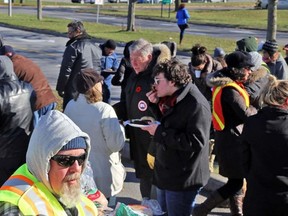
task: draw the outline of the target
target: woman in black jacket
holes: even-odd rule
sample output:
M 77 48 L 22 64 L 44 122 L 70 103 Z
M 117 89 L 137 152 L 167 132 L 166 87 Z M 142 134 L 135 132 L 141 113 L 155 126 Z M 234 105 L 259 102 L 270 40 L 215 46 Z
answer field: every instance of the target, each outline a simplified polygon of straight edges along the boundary
M 261 95 L 262 100 L 265 107 L 259 111 L 256 115 L 249 117 L 245 123 L 242 135 L 243 145 L 247 148 L 246 152 L 247 163 L 244 164 L 247 169 L 247 189 L 244 204 L 244 216 L 271 216 L 269 215 L 281 216 L 288 215 L 288 162 L 287 158 L 288 152 L 288 80 L 277 80 L 276 77 L 269 75 L 269 81 Z

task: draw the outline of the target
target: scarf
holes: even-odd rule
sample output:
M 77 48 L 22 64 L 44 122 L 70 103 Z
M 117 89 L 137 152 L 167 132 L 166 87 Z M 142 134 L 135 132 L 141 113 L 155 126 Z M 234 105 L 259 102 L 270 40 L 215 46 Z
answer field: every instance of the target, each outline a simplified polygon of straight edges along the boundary
M 160 110 L 163 115 L 170 109 L 174 107 L 176 103 L 177 99 L 177 98 L 181 93 L 184 89 L 185 88 L 181 88 L 177 90 L 170 96 L 168 96 L 160 98 L 158 105 Z

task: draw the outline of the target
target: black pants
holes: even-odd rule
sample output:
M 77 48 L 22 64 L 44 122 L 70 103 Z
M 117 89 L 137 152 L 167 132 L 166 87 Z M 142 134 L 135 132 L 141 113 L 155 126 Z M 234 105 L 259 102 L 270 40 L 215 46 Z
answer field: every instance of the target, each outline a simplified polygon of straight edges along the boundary
M 235 195 L 239 195 L 241 194 L 241 190 L 243 186 L 243 178 L 238 179 L 228 178 L 228 179 L 227 183 L 217 190 L 218 192 L 224 200 L 228 199 L 230 197 Z
M 180 40 L 179 43 L 180 41 L 180 45 L 183 39 L 184 35 L 184 33 L 186 28 L 186 24 L 182 24 L 184 25 L 178 25 L 178 26 L 180 30 Z

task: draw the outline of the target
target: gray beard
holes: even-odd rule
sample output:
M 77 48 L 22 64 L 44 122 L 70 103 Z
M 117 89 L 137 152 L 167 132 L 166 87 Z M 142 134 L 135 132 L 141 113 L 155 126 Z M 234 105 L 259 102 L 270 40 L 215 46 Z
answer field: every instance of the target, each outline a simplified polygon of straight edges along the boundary
M 82 194 L 80 180 L 79 178 L 77 181 L 78 184 L 73 186 L 69 186 L 68 183 L 64 183 L 63 187 L 61 189 L 60 193 L 60 197 L 59 201 L 64 204 L 67 208 L 71 208 L 74 207 L 81 202 L 81 196 Z

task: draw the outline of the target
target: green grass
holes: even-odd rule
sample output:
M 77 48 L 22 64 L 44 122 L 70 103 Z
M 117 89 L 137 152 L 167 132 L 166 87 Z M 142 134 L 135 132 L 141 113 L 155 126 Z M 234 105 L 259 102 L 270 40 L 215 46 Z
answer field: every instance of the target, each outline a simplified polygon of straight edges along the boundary
M 252 2 L 248 3 L 191 3 L 186 5 L 190 12 L 191 16 L 190 23 L 228 25 L 238 28 L 244 27 L 249 28 L 266 29 L 267 23 L 267 10 L 252 10 L 255 3 Z M 126 32 L 126 19 L 122 18 L 123 22 L 123 26 L 116 26 L 100 24 L 89 22 L 84 22 L 85 27 L 90 35 L 96 38 L 105 40 L 109 38 L 124 43 L 128 41 L 138 39 L 142 37 L 153 43 L 158 43 L 165 40 L 172 40 L 178 42 L 179 38 L 179 32 L 174 32 L 164 31 L 157 31 L 142 29 L 141 26 L 136 26 L 136 32 Z M 0 14 L 0 24 L 4 25 L 8 25 L 12 27 L 23 28 L 28 30 L 39 29 L 46 32 L 60 33 L 66 36 L 66 29 L 67 23 L 71 20 L 67 20 L 45 17 L 40 22 L 35 16 L 20 14 L 13 14 L 12 18 L 4 14 Z M 208 52 L 212 53 L 215 47 L 221 47 L 228 52 L 234 51 L 235 47 L 235 41 L 230 39 L 222 38 L 215 38 L 204 36 L 198 36 L 185 34 L 183 44 L 177 48 L 182 51 L 189 51 L 192 46 L 197 43 L 204 45 L 208 48 Z M 160 4 L 136 4 L 136 16 L 148 19 L 161 19 L 171 21 L 171 25 L 175 25 L 175 18 L 174 5 L 171 5 L 171 9 L 170 18 L 168 18 L 168 6 L 164 5 L 163 17 L 161 17 Z M 100 13 L 125 17 L 127 16 L 127 4 L 106 4 L 100 7 Z M 48 2 L 42 1 L 43 6 L 53 5 L 62 6 L 77 6 L 75 10 L 78 12 L 90 12 L 96 13 L 96 5 L 84 4 L 74 4 L 70 3 L 64 4 L 56 1 L 52 2 Z M 288 30 L 288 10 L 278 10 L 278 30 Z M 208 10 L 214 7 L 239 8 L 245 8 L 234 10 L 229 9 L 223 10 Z M 25 0 L 25 5 L 35 6 L 36 0 Z M 16 6 L 19 0 L 14 1 Z M 207 10 L 199 10 L 204 7 Z
M 99 39 L 105 39 L 109 38 L 121 42 L 127 42 L 131 40 L 135 40 L 140 38 L 144 38 L 153 43 L 158 43 L 165 40 L 172 40 L 178 42 L 179 33 L 174 32 L 145 30 L 140 27 L 134 32 L 127 32 L 125 26 L 121 27 L 94 23 L 90 22 L 83 22 L 86 28 L 88 33 L 92 36 Z M 46 17 L 41 21 L 37 20 L 36 16 L 28 15 L 14 14 L 13 17 L 9 17 L 6 15 L 0 14 L 0 24 L 3 24 L 18 28 L 20 27 L 28 30 L 39 29 L 48 32 L 61 33 L 66 36 L 66 29 L 67 23 L 71 20 L 66 20 Z M 189 51 L 193 44 L 199 43 L 205 45 L 208 49 L 211 54 L 215 47 L 220 46 L 228 52 L 235 50 L 235 41 L 229 39 L 225 40 L 220 38 L 214 38 L 203 36 L 198 36 L 190 35 L 186 34 L 184 40 L 183 45 L 179 49 L 183 51 Z M 175 25 L 173 22 L 171 25 Z

